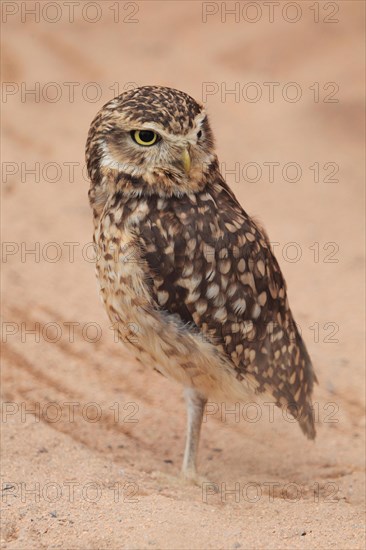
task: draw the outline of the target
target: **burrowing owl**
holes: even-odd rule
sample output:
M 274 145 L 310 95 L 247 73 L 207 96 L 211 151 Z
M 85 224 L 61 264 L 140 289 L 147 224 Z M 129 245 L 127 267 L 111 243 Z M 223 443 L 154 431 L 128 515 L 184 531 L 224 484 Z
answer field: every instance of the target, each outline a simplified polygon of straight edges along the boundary
M 105 104 L 92 122 L 86 145 L 86 160 L 91 183 L 89 197 L 94 217 L 94 237 L 97 248 L 97 271 L 102 297 L 110 319 L 118 329 L 120 337 L 138 356 L 143 363 L 176 380 L 185 386 L 188 405 L 188 431 L 182 471 L 187 478 L 195 477 L 197 451 L 204 408 L 208 398 L 215 400 L 246 401 L 250 394 L 261 394 L 287 410 L 298 419 L 301 429 L 311 439 L 315 437 L 311 397 L 315 377 L 309 356 L 289 308 L 285 282 L 264 230 L 246 214 L 220 173 L 212 133 L 204 107 L 183 92 L 165 87 L 145 86 L 124 93 Z

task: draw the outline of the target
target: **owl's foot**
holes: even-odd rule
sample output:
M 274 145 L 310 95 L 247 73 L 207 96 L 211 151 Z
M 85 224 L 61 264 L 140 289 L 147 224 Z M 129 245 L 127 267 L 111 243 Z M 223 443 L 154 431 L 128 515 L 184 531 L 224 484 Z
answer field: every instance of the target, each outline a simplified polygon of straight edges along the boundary
M 204 476 L 199 475 L 195 470 L 185 471 L 183 470 L 181 473 L 181 478 L 182 482 L 189 485 L 193 485 L 201 488 L 202 490 L 208 487 L 212 488 L 212 492 L 219 492 L 216 484 L 211 482 L 209 479 Z
M 198 475 L 197 472 L 183 472 L 178 476 L 159 471 L 155 471 L 151 473 L 153 479 L 157 481 L 162 485 L 166 485 L 170 487 L 174 486 L 178 487 L 187 486 L 194 486 L 198 487 L 203 490 L 208 487 L 212 488 L 212 492 L 217 492 L 213 487 L 217 486 L 204 476 Z

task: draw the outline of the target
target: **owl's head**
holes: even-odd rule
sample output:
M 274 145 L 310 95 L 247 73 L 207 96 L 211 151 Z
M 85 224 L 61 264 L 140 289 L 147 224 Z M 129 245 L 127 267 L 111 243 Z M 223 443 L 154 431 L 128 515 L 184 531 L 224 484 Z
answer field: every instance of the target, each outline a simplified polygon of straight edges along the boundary
M 102 201 L 101 195 L 118 190 L 136 196 L 143 194 L 158 194 L 162 196 L 180 195 L 197 191 L 204 188 L 207 176 L 216 160 L 212 133 L 204 107 L 188 95 L 180 91 L 165 87 L 145 86 L 125 92 L 107 103 L 96 116 L 91 125 L 86 146 L 86 157 L 88 172 L 91 182 L 90 201 Z

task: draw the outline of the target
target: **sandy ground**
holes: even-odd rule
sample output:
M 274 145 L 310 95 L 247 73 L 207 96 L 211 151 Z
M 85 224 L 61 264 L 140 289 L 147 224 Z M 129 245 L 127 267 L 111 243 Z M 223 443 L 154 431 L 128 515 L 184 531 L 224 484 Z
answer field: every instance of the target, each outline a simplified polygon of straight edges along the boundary
M 75 7 L 74 21 L 69 23 L 67 7 L 60 1 L 61 16 L 49 2 L 43 2 L 39 22 L 23 11 L 36 3 L 2 2 L 7 12 L 2 28 L 3 112 L 2 242 L 3 317 L 2 424 L 2 547 L 9 549 L 70 548 L 84 549 L 149 548 L 246 549 L 329 548 L 358 549 L 364 547 L 364 410 L 363 231 L 363 3 L 359 2 L 308 3 L 300 1 L 302 13 L 298 23 L 286 22 L 297 13 L 278 11 L 269 23 L 267 7 L 255 24 L 255 12 L 242 12 L 237 23 L 217 3 L 121 2 L 118 22 L 115 2 L 100 2 L 83 13 L 84 2 Z M 199 468 L 212 484 L 189 488 L 178 481 L 185 436 L 185 408 L 181 388 L 134 361 L 121 344 L 116 343 L 97 294 L 91 246 L 92 228 L 84 167 L 84 145 L 89 123 L 100 106 L 128 85 L 159 84 L 180 88 L 208 104 L 223 170 L 238 170 L 226 176 L 246 210 L 264 222 L 288 282 L 290 302 L 314 362 L 319 381 L 314 393 L 318 436 L 315 443 L 306 440 L 295 425 L 267 405 L 210 404 L 203 428 Z M 239 97 L 224 93 L 236 88 Z M 274 96 L 269 98 L 270 81 Z

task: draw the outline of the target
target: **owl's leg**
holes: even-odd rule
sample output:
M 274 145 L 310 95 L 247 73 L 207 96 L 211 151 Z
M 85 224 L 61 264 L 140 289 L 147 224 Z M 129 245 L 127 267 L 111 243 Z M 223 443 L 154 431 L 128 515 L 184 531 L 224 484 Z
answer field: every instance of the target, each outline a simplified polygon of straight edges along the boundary
M 198 391 L 191 388 L 185 388 L 185 394 L 187 405 L 187 436 L 182 471 L 183 476 L 187 479 L 194 480 L 196 479 L 196 463 L 199 443 L 200 433 L 204 410 L 207 402 L 207 399 L 201 395 Z

